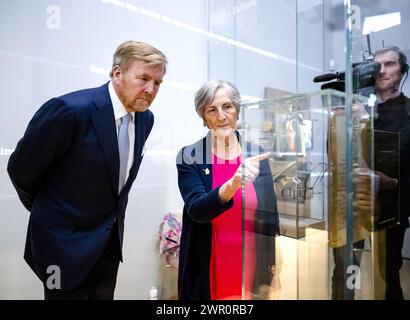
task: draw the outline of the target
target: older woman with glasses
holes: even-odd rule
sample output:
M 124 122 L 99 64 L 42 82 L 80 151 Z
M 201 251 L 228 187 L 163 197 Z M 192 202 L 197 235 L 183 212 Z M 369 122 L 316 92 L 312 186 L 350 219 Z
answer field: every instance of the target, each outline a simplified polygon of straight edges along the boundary
M 195 94 L 195 109 L 209 130 L 207 136 L 193 144 L 182 148 L 177 157 L 178 185 L 184 202 L 183 221 L 180 250 L 178 289 L 180 299 L 218 299 L 266 298 L 273 277 L 275 268 L 275 237 L 279 232 L 278 214 L 271 173 L 268 160 L 269 154 L 263 152 L 259 147 L 248 144 L 244 148 L 237 130 L 237 122 L 240 110 L 240 95 L 236 87 L 228 82 L 219 80 L 212 80 L 205 83 Z M 243 172 L 246 204 L 244 218 L 242 214 L 243 200 L 241 190 Z M 246 295 L 242 296 L 243 279 Z M 256 155 L 250 152 L 256 149 Z M 243 270 L 245 277 L 241 279 Z

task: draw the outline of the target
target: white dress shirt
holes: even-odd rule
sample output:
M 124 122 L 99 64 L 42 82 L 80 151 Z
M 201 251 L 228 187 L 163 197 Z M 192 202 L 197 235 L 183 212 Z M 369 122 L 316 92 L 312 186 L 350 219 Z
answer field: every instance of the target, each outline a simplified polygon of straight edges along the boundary
M 110 81 L 108 86 L 110 98 L 113 106 L 114 116 L 116 125 L 117 133 L 117 140 L 118 138 L 118 133 L 121 122 L 121 118 L 128 112 L 123 105 L 116 93 L 111 81 Z M 129 171 L 133 164 L 134 153 L 135 135 L 135 112 L 129 112 L 132 116 L 132 120 L 129 126 L 128 131 L 130 144 L 128 160 L 127 165 L 126 174 L 124 184 L 127 180 L 129 175 Z

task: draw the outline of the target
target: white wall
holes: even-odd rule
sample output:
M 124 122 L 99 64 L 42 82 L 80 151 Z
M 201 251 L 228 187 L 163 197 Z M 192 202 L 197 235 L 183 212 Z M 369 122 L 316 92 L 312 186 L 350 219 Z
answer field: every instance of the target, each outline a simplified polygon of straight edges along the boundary
M 225 41 L 211 41 L 209 47 L 210 62 L 209 67 L 211 78 L 224 78 L 235 82 L 242 94 L 263 99 L 265 87 L 274 88 L 289 92 L 308 92 L 315 89 L 312 79 L 323 71 L 323 6 L 321 0 L 300 1 L 302 0 L 245 0 L 239 1 L 227 0 L 225 1 L 211 1 L 210 30 L 223 36 L 238 41 L 238 45 L 231 45 Z
M 84 1 L 40 1 L 8 0 L 0 2 L 0 63 L 3 75 L 0 80 L 2 103 L 0 110 L 0 291 L 0 299 L 43 299 L 42 285 L 22 259 L 28 215 L 19 201 L 6 172 L 9 150 L 15 147 L 35 111 L 49 98 L 74 90 L 102 85 L 110 78 L 105 74 L 100 74 L 94 70 L 107 70 L 111 67 L 113 51 L 121 42 L 131 39 L 147 42 L 159 48 L 167 55 L 170 62 L 164 83 L 151 109 L 155 115 L 155 125 L 147 144 L 148 149 L 136 181 L 130 193 L 126 219 L 124 250 L 125 263 L 120 265 L 116 294 L 118 299 L 146 299 L 152 285 L 160 286 L 162 265 L 158 254 L 157 231 L 165 211 L 183 207 L 177 184 L 175 162 L 175 155 L 180 147 L 195 140 L 203 134 L 202 123 L 193 110 L 193 92 L 207 79 L 207 38 L 197 32 L 192 31 L 194 27 L 207 30 L 207 1 L 130 0 L 126 2 L 134 6 L 122 7 L 123 1 L 94 0 Z

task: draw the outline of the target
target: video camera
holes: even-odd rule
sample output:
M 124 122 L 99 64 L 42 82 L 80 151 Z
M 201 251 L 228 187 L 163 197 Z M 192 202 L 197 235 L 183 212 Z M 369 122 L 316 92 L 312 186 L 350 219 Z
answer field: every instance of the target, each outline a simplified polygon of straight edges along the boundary
M 368 97 L 375 92 L 374 86 L 375 82 L 375 76 L 379 73 L 381 66 L 379 63 L 372 60 L 369 60 L 352 64 L 353 70 L 352 72 L 353 76 L 353 93 L 359 94 Z M 321 86 L 321 89 L 334 89 L 340 91 L 345 92 L 345 72 L 338 72 L 336 73 L 330 73 L 324 74 L 317 76 L 313 79 L 313 82 L 319 82 L 332 81 L 326 83 Z

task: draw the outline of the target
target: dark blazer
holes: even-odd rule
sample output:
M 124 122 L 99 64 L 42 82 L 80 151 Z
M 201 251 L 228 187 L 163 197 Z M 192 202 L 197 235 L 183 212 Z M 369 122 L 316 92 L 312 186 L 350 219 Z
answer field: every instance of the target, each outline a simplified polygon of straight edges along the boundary
M 180 245 L 178 284 L 178 291 L 179 299 L 193 300 L 198 299 L 210 299 L 210 262 L 212 243 L 212 220 L 233 206 L 233 198 L 226 204 L 221 203 L 219 196 L 219 187 L 212 190 L 212 169 L 210 141 L 212 135 L 208 135 L 194 144 L 183 148 L 177 157 L 178 182 L 180 191 L 185 204 L 183 211 L 183 224 Z M 273 276 L 269 268 L 275 264 L 275 247 L 274 236 L 279 234 L 279 224 L 277 206 L 273 186 L 273 181 L 268 161 L 263 159 L 260 163 L 260 174 L 254 181 L 258 202 L 258 206 L 255 214 L 254 229 L 256 240 L 256 249 L 257 253 L 254 285 L 255 289 L 264 283 L 269 285 Z M 250 151 L 256 149 L 252 146 L 248 145 L 247 155 L 251 156 Z M 260 148 L 256 147 L 257 152 L 263 152 Z
M 374 122 L 374 130 L 385 130 L 399 133 L 399 150 L 400 154 L 399 167 L 400 167 L 399 180 L 400 206 L 399 205 L 400 217 L 400 222 L 403 227 L 409 228 L 410 204 L 409 192 L 410 190 L 410 166 L 408 165 L 410 158 L 410 99 L 402 93 L 398 96 L 390 99 L 378 105 L 378 117 Z M 397 194 L 397 189 L 384 191 L 380 189 L 378 198 L 381 203 L 381 211 L 390 211 L 397 205 L 389 203 L 389 196 Z M 388 141 L 384 141 L 380 138 L 375 138 L 375 152 L 379 149 L 385 149 L 389 147 Z M 390 158 L 382 159 L 378 158 L 381 154 L 375 154 L 376 168 L 380 163 L 392 161 Z M 393 196 L 393 201 L 397 201 L 397 196 Z
M 119 162 L 119 154 L 114 114 L 107 83 L 100 87 L 73 92 L 48 101 L 36 112 L 29 124 L 23 137 L 19 142 L 8 163 L 8 172 L 22 203 L 31 213 L 29 221 L 24 258 L 43 283 L 50 275 L 46 269 L 52 265 L 59 266 L 61 273 L 61 289 L 70 290 L 76 287 L 85 277 L 103 250 L 115 221 L 118 221 L 119 243 L 122 248 L 125 209 L 128 201 L 128 194 L 141 164 L 143 146 L 153 126 L 154 118 L 152 112 L 135 113 L 135 132 L 134 161 L 126 184 L 118 196 Z

